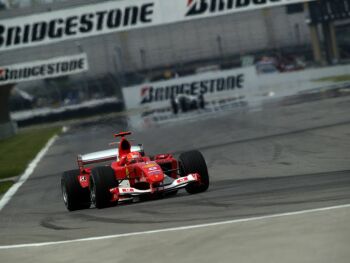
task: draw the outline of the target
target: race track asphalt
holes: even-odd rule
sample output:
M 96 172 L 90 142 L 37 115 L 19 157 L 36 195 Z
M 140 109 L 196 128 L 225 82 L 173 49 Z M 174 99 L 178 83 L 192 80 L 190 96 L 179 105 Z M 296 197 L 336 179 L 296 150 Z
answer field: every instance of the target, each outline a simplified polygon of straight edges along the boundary
M 210 190 L 199 195 L 189 195 L 182 191 L 175 197 L 126 205 L 100 210 L 94 208 L 70 213 L 64 207 L 60 191 L 60 178 L 62 171 L 75 168 L 76 154 L 106 149 L 113 139 L 112 134 L 117 131 L 133 129 L 127 118 L 121 117 L 77 124 L 59 138 L 35 170 L 33 174 L 1 212 L 0 210 L 0 262 L 92 262 L 100 261 L 111 262 L 177 262 L 179 258 L 184 262 L 212 262 L 216 257 L 218 262 L 280 262 L 284 251 L 286 258 L 282 262 L 348 262 L 349 253 L 347 248 L 350 240 L 350 229 L 348 225 L 350 213 L 348 208 L 313 214 L 308 214 L 184 231 L 123 238 L 38 247 L 1 249 L 1 246 L 42 242 L 60 241 L 91 237 L 146 231 L 217 222 L 350 204 L 350 95 L 306 101 L 291 99 L 264 104 L 260 109 L 251 110 L 243 108 L 226 111 L 210 117 L 198 114 L 193 118 L 145 128 L 137 128 L 132 138 L 138 143 L 143 143 L 147 154 L 171 152 L 176 155 L 184 151 L 195 149 L 200 150 L 206 158 L 211 178 Z

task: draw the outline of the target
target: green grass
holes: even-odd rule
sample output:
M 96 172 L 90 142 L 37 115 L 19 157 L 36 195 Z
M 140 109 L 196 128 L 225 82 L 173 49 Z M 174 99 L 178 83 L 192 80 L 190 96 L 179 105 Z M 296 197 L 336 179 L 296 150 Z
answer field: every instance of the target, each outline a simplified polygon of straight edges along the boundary
M 45 145 L 50 138 L 54 135 L 60 132 L 61 128 L 57 127 L 53 127 L 49 128 L 42 128 L 40 129 L 36 128 L 26 129 L 21 131 L 13 137 L 4 140 L 0 140 L 0 179 L 2 179 L 17 176 L 23 173 L 30 161 L 34 159 L 37 154 Z
M 5 193 L 14 183 L 14 181 L 2 181 L 4 182 L 0 182 L 0 195 Z
M 331 77 L 320 78 L 322 79 L 318 79 L 315 81 L 328 81 L 339 82 L 350 81 L 350 75 L 341 75 L 337 76 Z

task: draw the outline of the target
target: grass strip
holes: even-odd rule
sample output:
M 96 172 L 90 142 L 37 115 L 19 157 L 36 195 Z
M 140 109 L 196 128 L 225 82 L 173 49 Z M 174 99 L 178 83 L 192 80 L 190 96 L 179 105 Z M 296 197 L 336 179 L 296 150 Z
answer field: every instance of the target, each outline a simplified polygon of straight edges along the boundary
M 22 130 L 16 135 L 8 139 L 0 140 L 0 179 L 8 178 L 18 176 L 24 172 L 27 166 L 35 157 L 42 148 L 43 148 L 50 138 L 61 131 L 61 127 L 52 127 L 50 128 L 34 128 Z
M 326 81 L 341 82 L 350 81 L 350 75 L 341 75 L 337 76 L 331 77 L 320 78 L 322 79 L 318 79 L 315 81 Z
M 0 195 L 4 194 L 14 183 L 14 181 L 8 180 L 10 181 L 6 181 L 0 182 Z

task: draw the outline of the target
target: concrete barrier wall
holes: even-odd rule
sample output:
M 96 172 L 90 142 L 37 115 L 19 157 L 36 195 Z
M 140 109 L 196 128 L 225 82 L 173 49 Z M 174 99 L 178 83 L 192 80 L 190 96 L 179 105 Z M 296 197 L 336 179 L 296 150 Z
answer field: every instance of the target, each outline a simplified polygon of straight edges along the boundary
M 17 125 L 13 122 L 8 122 L 4 123 L 0 123 L 0 140 L 8 138 L 16 134 L 17 130 Z
M 277 74 L 259 75 L 258 80 L 257 86 L 260 94 L 271 92 L 275 92 L 275 96 L 286 96 L 296 94 L 296 93 L 329 86 L 335 84 L 335 82 L 331 80 L 326 80 L 326 78 L 344 75 L 350 75 L 350 65 L 343 65 L 339 66 L 335 66 L 303 70 L 303 71 L 290 72 Z

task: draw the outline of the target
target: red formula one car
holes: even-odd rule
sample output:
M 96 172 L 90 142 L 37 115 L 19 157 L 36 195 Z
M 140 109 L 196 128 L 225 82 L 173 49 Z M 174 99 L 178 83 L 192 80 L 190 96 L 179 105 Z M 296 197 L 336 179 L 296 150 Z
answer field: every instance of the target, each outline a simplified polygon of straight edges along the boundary
M 126 138 L 132 132 L 122 132 L 114 135 L 121 138 L 118 148 L 108 150 L 84 155 L 78 155 L 78 163 L 79 169 L 64 172 L 61 181 L 61 186 L 64 203 L 69 211 L 90 208 L 91 204 L 98 208 L 104 208 L 117 204 L 121 202 L 137 200 L 143 197 L 155 197 L 176 194 L 179 189 L 185 188 L 188 193 L 194 194 L 206 191 L 209 186 L 209 177 L 206 163 L 202 155 L 199 151 L 190 151 L 181 154 L 177 160 L 170 154 L 159 154 L 153 157 L 146 157 L 142 145 L 132 146 Z M 89 164 L 108 162 L 112 161 L 109 165 L 94 167 L 85 167 Z

